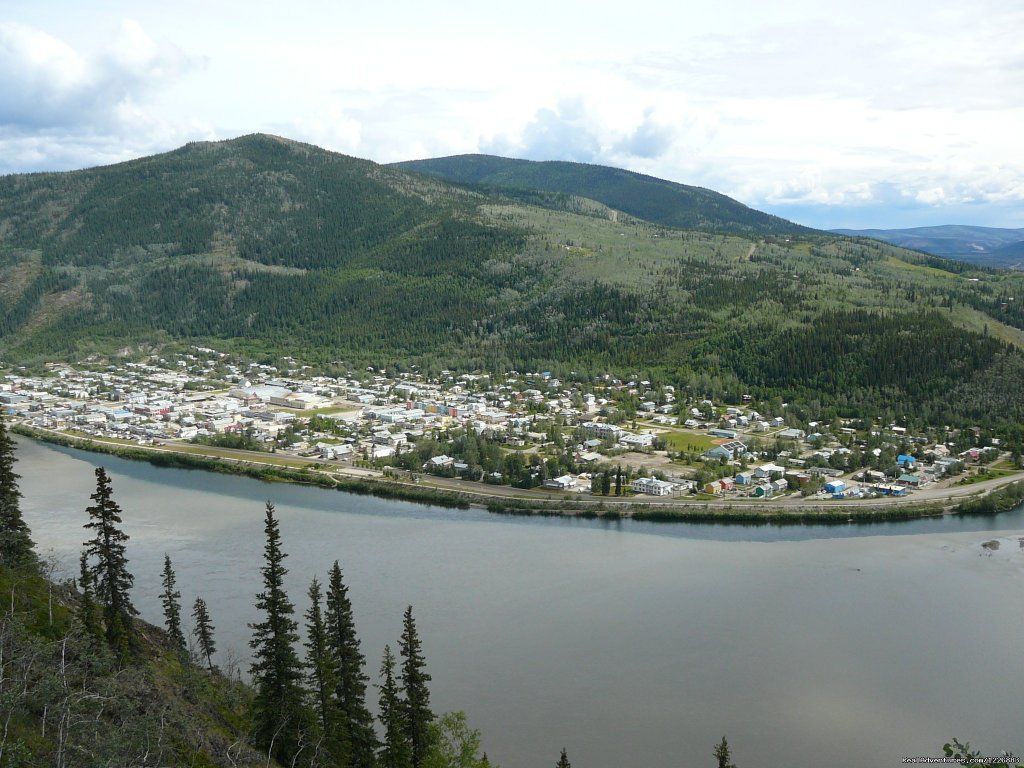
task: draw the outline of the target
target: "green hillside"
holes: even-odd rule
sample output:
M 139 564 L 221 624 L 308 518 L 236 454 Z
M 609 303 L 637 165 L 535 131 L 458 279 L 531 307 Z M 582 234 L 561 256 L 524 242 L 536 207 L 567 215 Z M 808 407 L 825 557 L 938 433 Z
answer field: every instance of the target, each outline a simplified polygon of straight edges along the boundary
M 646 221 L 671 227 L 715 232 L 782 235 L 809 234 L 812 230 L 777 217 L 754 210 L 726 196 L 708 189 L 684 185 L 621 169 L 597 165 L 557 161 L 540 162 L 483 155 L 461 155 L 448 157 L 395 163 L 396 167 L 462 184 L 511 193 L 537 190 L 592 199 L 612 209 Z
M 497 371 L 547 369 L 578 376 L 638 373 L 717 398 L 745 393 L 804 405 L 815 414 L 921 419 L 938 424 L 1023 422 L 1024 274 L 971 267 L 873 241 L 812 232 L 775 234 L 776 218 L 758 230 L 754 211 L 740 233 L 677 228 L 618 214 L 622 208 L 589 198 L 590 188 L 535 192 L 460 186 L 266 135 L 188 146 L 173 152 L 105 168 L 0 178 L 0 360 L 31 362 L 179 343 L 208 343 L 268 359 L 287 353 L 323 366 L 411 366 Z M 628 198 L 634 173 L 617 193 Z

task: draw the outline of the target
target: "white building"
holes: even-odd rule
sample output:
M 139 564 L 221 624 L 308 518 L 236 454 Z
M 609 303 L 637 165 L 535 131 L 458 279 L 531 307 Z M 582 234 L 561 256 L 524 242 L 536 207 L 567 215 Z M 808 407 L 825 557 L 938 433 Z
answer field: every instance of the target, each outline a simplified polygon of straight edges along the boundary
M 633 481 L 632 488 L 635 493 L 639 493 L 658 496 L 670 496 L 676 489 L 675 484 L 650 477 L 652 478 L 639 478 Z

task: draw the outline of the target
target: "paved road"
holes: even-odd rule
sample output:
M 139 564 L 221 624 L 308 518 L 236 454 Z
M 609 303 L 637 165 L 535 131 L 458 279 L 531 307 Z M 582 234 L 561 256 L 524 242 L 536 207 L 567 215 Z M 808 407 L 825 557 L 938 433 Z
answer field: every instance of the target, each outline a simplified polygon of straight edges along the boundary
M 663 508 L 741 509 L 794 512 L 845 509 L 876 509 L 918 505 L 931 502 L 951 504 L 970 496 L 985 494 L 1024 477 L 1022 472 L 962 486 L 934 487 L 917 490 L 905 497 L 894 497 L 865 500 L 838 500 L 793 496 L 764 500 L 729 498 L 704 500 L 647 496 L 613 497 L 592 497 L 588 494 L 571 494 L 535 489 L 530 490 L 419 474 L 419 487 L 436 488 L 480 497 L 482 503 L 492 500 L 538 501 L 556 504 L 567 500 L 581 504 L 608 507 L 641 505 Z M 214 452 L 185 451 L 173 443 L 151 446 L 130 444 L 90 437 L 80 437 L 55 430 L 32 428 L 58 436 L 100 443 L 112 446 L 167 453 L 178 453 L 212 459 L 235 461 L 259 466 L 303 468 L 316 464 L 320 466 L 316 471 L 329 476 L 382 480 L 386 478 L 382 471 L 332 463 L 326 466 L 322 459 L 304 458 L 288 454 L 272 454 L 276 461 L 268 461 L 266 453 L 236 449 L 218 449 Z

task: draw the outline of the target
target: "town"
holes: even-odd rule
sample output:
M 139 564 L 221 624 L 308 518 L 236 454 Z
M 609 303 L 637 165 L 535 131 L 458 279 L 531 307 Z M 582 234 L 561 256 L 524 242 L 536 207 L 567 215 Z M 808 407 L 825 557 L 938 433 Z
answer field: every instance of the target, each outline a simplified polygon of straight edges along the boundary
M 370 369 L 339 376 L 320 375 L 288 356 L 269 366 L 206 347 L 191 347 L 186 353 L 114 366 L 99 358 L 75 365 L 52 363 L 37 371 L 7 370 L 0 382 L 0 408 L 8 419 L 36 430 L 97 440 L 237 458 L 242 456 L 368 478 L 387 476 L 447 488 L 495 486 L 576 497 L 654 497 L 666 500 L 845 500 L 897 497 L 1012 475 L 1022 465 L 1019 453 L 1004 450 L 999 437 L 979 429 L 910 431 L 906 426 L 841 419 L 804 421 L 784 403 L 756 404 L 750 395 L 740 395 L 737 403 L 716 403 L 668 385 L 603 375 L 587 381 L 573 374 L 564 382 L 549 372 L 492 375 L 444 371 L 432 378 L 410 370 L 399 373 Z

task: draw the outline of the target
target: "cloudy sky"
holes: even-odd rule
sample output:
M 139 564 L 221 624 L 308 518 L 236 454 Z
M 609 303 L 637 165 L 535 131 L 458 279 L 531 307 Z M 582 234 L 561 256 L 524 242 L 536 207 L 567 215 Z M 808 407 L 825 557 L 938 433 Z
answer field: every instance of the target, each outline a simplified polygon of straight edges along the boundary
M 520 0 L 517 4 L 454 0 L 423 2 L 178 0 L 168 3 L 115 0 L 4 0 L 0 5 L 0 173 L 81 168 L 169 150 L 191 140 L 225 139 L 259 130 L 382 162 L 473 152 L 602 163 L 718 190 L 756 207 L 817 227 L 892 227 L 952 223 L 1024 228 L 1024 4 L 1019 0 L 843 0 L 634 1 Z

